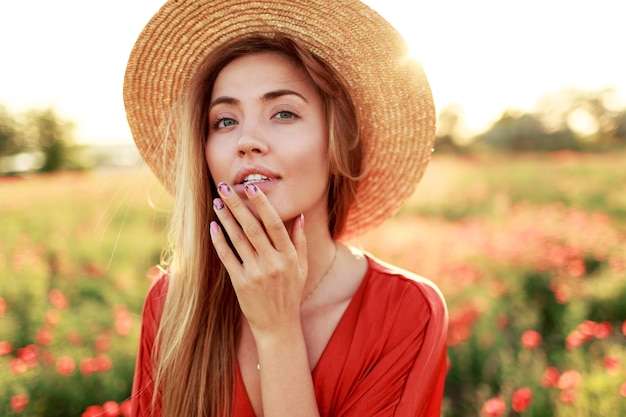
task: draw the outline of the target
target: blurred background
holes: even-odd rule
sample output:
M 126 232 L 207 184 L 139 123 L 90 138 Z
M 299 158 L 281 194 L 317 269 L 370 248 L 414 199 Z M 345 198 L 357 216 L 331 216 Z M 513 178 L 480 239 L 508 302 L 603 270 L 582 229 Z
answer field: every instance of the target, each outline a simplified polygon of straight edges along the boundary
M 407 206 L 383 227 L 351 243 L 435 281 L 448 300 L 451 320 L 448 343 L 450 363 L 443 416 L 626 416 L 626 66 L 623 30 L 624 3 L 619 0 L 575 1 L 423 1 L 373 0 L 365 1 L 399 29 L 429 77 L 438 113 L 437 137 L 431 165 Z M 126 123 L 121 94 L 127 56 L 143 26 L 161 4 L 160 0 L 92 2 L 32 0 L 0 3 L 0 289 L 0 415 L 36 416 L 127 415 L 142 302 L 165 246 L 169 197 L 141 162 Z

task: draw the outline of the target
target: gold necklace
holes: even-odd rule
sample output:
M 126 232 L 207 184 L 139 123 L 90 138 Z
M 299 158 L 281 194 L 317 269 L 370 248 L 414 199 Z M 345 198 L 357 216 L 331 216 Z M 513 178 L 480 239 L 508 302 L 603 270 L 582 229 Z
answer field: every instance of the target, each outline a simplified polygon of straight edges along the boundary
M 335 262 L 337 257 L 338 249 L 338 247 L 336 241 L 334 245 L 335 249 L 335 250 L 332 261 L 331 262 L 328 267 L 324 273 L 317 282 L 314 287 L 308 294 L 301 302 L 301 305 L 311 297 L 318 288 L 322 282 L 326 277 L 334 265 Z

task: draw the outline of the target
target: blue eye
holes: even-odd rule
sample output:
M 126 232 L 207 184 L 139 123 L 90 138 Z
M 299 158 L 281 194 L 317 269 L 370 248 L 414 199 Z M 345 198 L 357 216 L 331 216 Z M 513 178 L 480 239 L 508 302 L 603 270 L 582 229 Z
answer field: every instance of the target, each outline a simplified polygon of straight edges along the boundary
M 221 118 L 217 120 L 216 120 L 213 126 L 215 129 L 224 128 L 236 125 L 237 123 L 234 119 L 228 118 Z
M 289 111 L 281 111 L 275 114 L 277 115 L 273 116 L 278 119 L 291 119 L 296 117 L 295 114 Z

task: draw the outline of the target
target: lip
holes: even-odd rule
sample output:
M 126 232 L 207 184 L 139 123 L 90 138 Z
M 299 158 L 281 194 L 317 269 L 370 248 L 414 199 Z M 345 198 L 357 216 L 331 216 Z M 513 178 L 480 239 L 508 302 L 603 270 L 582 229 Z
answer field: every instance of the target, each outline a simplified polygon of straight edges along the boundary
M 268 181 L 258 182 L 254 182 L 255 186 L 259 189 L 266 195 L 278 182 L 276 179 L 272 179 Z M 245 184 L 237 184 L 233 186 L 234 191 L 243 199 L 247 199 L 245 192 Z
M 255 185 L 260 188 L 264 191 L 274 185 L 281 178 L 278 174 L 269 169 L 259 165 L 254 165 L 250 166 L 243 167 L 238 171 L 235 177 L 233 185 L 236 191 L 243 191 L 244 186 L 243 181 L 248 175 L 255 174 L 259 174 L 270 179 L 268 181 L 254 182 Z
M 234 185 L 243 185 L 242 183 L 247 176 L 253 174 L 259 174 L 272 180 L 276 180 L 280 179 L 279 175 L 265 167 L 258 165 L 254 165 L 252 166 L 247 166 L 240 169 L 237 173 L 234 180 Z

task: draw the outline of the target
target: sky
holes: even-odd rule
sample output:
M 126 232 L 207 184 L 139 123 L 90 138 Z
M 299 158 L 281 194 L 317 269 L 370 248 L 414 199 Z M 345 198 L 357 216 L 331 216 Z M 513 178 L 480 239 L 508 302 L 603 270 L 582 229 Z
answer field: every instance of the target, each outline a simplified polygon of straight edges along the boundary
M 626 1 L 620 0 L 428 0 L 364 0 L 403 34 L 411 49 L 426 71 L 438 111 L 453 103 L 462 106 L 468 130 L 476 133 L 485 129 L 507 109 L 531 110 L 540 97 L 570 88 L 588 90 L 615 89 L 618 108 L 626 107 L 626 63 L 624 21 Z M 132 143 L 131 133 L 127 125 L 122 98 L 123 77 L 128 56 L 137 37 L 145 24 L 162 4 L 163 0 L 19 0 L 0 0 L 0 105 L 5 105 L 12 115 L 31 109 L 53 107 L 60 117 L 75 122 L 74 138 L 79 143 L 109 144 Z

